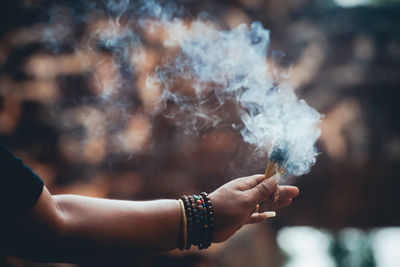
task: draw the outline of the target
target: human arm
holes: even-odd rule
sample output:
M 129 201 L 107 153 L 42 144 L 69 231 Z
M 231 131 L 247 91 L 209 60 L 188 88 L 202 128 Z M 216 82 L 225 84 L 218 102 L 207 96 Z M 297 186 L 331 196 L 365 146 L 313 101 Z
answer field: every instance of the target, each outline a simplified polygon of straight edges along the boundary
M 131 201 L 94 198 L 75 195 L 51 195 L 45 187 L 38 201 L 15 232 L 12 239 L 11 253 L 19 257 L 35 261 L 72 262 L 78 262 L 102 260 L 121 260 L 132 259 L 156 254 L 165 251 L 171 250 L 177 247 L 180 218 L 180 208 L 177 200 Z
M 99 260 L 118 260 L 138 258 L 171 250 L 177 248 L 180 224 L 180 208 L 177 200 L 133 201 L 127 201 L 92 198 L 73 195 L 66 195 L 52 196 L 45 188 L 37 203 L 21 223 L 21 227 L 15 232 L 10 252 L 21 257 L 36 261 L 50 261 L 77 262 Z M 298 195 L 297 187 L 278 186 L 276 179 L 264 180 L 262 175 L 255 175 L 234 180 L 217 189 L 210 196 L 215 212 L 214 242 L 220 242 L 227 239 L 245 224 L 263 221 L 267 217 L 262 213 L 254 213 L 256 204 L 261 203 L 260 211 L 273 210 L 290 204 L 292 198 Z M 279 193 L 279 201 L 273 203 L 270 196 Z

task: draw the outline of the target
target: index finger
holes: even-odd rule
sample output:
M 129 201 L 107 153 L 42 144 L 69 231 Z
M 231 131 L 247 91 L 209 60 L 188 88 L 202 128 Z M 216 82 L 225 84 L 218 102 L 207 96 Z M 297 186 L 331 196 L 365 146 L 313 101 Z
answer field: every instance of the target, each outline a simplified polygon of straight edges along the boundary
M 269 210 L 275 210 L 275 209 L 287 206 L 291 203 L 293 198 L 297 197 L 299 193 L 299 189 L 297 187 L 293 186 L 279 186 L 279 197 L 277 202 L 266 201 L 260 204 L 259 208 L 260 212 L 263 212 Z
M 291 186 L 285 185 L 283 186 L 279 186 L 280 191 L 279 194 L 279 199 L 292 198 L 298 197 L 299 191 L 298 187 L 294 186 Z
M 260 203 L 265 201 L 269 198 L 274 195 L 278 187 L 278 183 L 280 178 L 280 174 L 276 174 L 270 178 L 266 179 L 264 177 L 264 180 L 248 190 L 246 191 L 249 195 L 249 200 L 252 202 L 256 203 Z

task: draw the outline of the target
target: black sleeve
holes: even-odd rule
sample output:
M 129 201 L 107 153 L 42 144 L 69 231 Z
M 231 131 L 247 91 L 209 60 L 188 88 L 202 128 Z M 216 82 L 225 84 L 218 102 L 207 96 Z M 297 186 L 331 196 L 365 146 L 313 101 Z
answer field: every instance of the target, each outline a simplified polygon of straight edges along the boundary
M 23 164 L 22 160 L 18 159 L 4 146 L 0 144 L 0 210 L 2 214 L 2 219 L 9 223 L 28 212 L 35 204 L 39 198 L 43 189 L 44 184 L 41 178 L 33 172 L 30 168 Z

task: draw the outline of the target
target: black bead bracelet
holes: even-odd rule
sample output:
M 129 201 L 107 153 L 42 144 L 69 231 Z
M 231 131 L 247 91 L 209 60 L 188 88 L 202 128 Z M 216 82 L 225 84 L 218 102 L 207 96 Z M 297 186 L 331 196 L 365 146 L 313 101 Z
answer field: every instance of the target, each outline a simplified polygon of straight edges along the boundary
M 179 246 L 181 250 L 186 249 L 190 249 L 191 245 L 197 246 L 200 249 L 204 249 L 208 248 L 211 244 L 213 240 L 214 220 L 215 222 L 214 215 L 211 201 L 207 193 L 203 192 L 199 195 L 187 196 L 186 195 L 182 196 L 180 200 L 182 201 L 184 207 L 182 211 L 182 216 L 186 216 L 186 219 L 181 219 L 181 224 L 186 223 L 186 225 L 181 225 L 181 238 L 187 238 L 184 240 L 180 240 L 180 244 L 186 244 Z M 186 230 L 188 232 L 183 232 Z

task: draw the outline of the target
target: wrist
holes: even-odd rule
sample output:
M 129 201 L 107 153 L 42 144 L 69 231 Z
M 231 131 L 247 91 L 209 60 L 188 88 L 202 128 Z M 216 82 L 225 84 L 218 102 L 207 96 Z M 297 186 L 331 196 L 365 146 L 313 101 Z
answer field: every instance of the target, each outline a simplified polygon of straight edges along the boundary
M 186 249 L 190 249 L 191 245 L 198 246 L 199 249 L 204 249 L 209 247 L 213 241 L 214 227 L 214 212 L 211 200 L 206 193 L 203 192 L 199 195 L 188 196 L 184 195 L 180 200 L 181 206 L 181 219 L 179 248 L 182 250 Z

